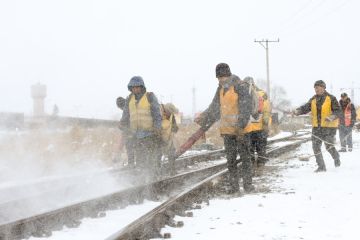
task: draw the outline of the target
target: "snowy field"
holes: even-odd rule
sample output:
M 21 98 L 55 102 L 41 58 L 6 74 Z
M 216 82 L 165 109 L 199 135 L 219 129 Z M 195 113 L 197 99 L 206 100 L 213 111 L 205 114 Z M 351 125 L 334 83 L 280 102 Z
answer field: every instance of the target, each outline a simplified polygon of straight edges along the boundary
M 335 168 L 330 155 L 325 151 L 324 156 L 328 171 L 324 173 L 314 173 L 316 166 L 314 156 L 307 162 L 299 161 L 298 156 L 312 154 L 311 141 L 305 144 L 297 150 L 295 154 L 287 160 L 280 163 L 280 172 L 276 174 L 277 178 L 270 181 L 270 193 L 259 193 L 242 195 L 238 197 L 229 199 L 212 199 L 209 206 L 205 205 L 199 210 L 193 210 L 194 218 L 175 217 L 177 221 L 184 221 L 184 227 L 180 228 L 166 227 L 161 231 L 171 233 L 173 239 L 194 239 L 198 240 L 221 239 L 252 239 L 256 240 L 273 239 L 340 240 L 359 239 L 357 232 L 357 226 L 360 221 L 360 189 L 357 185 L 360 180 L 360 163 L 357 157 L 360 153 L 360 134 L 354 131 L 354 152 L 341 153 L 341 168 Z M 75 239 L 80 240 L 103 239 L 152 208 L 160 204 L 160 202 L 146 202 L 142 205 L 130 206 L 122 210 L 108 211 L 106 218 L 84 219 L 79 228 L 69 229 L 53 232 L 53 236 L 48 239 L 64 240 Z M 274 160 L 267 165 L 279 165 Z M 29 238 L 34 240 L 39 238 Z

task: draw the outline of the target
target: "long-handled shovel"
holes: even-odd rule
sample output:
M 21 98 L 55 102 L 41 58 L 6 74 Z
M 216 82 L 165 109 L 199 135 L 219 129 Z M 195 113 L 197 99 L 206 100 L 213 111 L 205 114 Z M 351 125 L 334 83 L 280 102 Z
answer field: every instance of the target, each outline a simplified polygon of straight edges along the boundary
M 194 143 L 202 137 L 205 133 L 205 131 L 204 130 L 200 128 L 193 134 L 188 138 L 186 142 L 181 145 L 172 156 L 169 156 L 170 172 L 171 175 L 173 175 L 176 173 L 175 168 L 175 160 L 179 157 L 185 152 L 192 147 Z

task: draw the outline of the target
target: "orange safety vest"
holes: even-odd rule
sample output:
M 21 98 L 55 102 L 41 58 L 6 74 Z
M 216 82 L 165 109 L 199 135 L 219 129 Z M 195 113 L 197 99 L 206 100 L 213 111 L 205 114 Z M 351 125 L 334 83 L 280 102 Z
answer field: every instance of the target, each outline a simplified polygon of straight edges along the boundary
M 312 126 L 315 127 L 322 127 L 337 128 L 339 123 L 338 119 L 337 119 L 329 122 L 324 120 L 331 115 L 332 115 L 331 105 L 331 101 L 330 96 L 326 96 L 325 99 L 325 100 L 321 107 L 321 115 L 320 124 L 318 123 L 317 114 L 316 99 L 314 98 L 311 102 L 311 108 L 312 122 Z
M 220 123 L 220 133 L 223 134 L 236 135 L 239 133 L 238 120 L 239 116 L 238 99 L 239 98 L 238 93 L 235 92 L 234 86 L 231 86 L 224 95 L 224 88 L 223 88 L 219 91 L 220 97 L 220 110 L 221 114 Z
M 346 107 L 344 113 L 344 118 L 345 126 L 347 126 L 347 127 L 351 125 L 351 103 L 349 103 Z
M 245 133 L 248 133 L 256 131 L 260 131 L 264 129 L 263 122 L 264 117 L 269 118 L 270 116 L 271 109 L 269 100 L 264 100 L 263 95 L 264 97 L 265 92 L 261 90 L 257 91 L 257 93 L 259 98 L 259 102 L 258 109 L 260 114 L 259 119 L 256 120 L 248 123 L 244 130 Z

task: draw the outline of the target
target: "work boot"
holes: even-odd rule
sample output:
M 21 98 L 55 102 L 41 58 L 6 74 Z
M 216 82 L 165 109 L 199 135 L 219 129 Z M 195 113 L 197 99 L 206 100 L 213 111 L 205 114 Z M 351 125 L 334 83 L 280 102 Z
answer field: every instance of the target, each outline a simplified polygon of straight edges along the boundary
M 226 193 L 230 195 L 238 193 L 240 193 L 240 191 L 239 186 L 235 187 L 237 186 L 231 186 L 230 189 L 228 189 Z
M 347 149 L 343 148 L 338 151 L 339 152 L 346 152 L 346 150 Z
M 314 171 L 315 173 L 322 172 L 326 172 L 326 167 L 324 166 L 320 167 L 319 167 Z
M 348 151 L 351 152 L 352 152 L 352 148 L 348 148 Z
M 244 187 L 244 191 L 247 193 L 254 192 L 255 191 L 255 187 L 251 184 L 246 184 L 242 187 Z
M 341 164 L 340 159 L 335 159 L 334 161 L 335 167 L 339 167 Z

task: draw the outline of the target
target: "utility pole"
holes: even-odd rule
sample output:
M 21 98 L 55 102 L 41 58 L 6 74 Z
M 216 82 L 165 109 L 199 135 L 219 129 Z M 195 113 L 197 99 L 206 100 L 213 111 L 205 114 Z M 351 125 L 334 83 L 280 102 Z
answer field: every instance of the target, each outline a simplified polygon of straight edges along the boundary
M 270 91 L 270 85 L 269 68 L 269 49 L 268 44 L 271 43 L 275 42 L 279 42 L 279 39 L 275 40 L 267 40 L 269 39 L 263 40 L 256 40 L 256 38 L 254 42 L 255 42 L 259 43 L 261 46 L 265 48 L 266 52 L 266 59 L 267 77 L 267 94 L 269 101 L 271 101 Z M 265 46 L 264 44 L 265 42 Z

